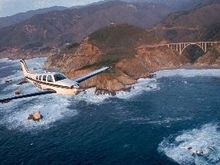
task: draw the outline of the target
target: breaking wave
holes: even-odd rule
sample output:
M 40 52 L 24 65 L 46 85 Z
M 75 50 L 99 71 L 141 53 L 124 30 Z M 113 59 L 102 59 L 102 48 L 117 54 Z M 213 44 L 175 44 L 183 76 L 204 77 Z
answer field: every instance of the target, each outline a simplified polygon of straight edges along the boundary
M 216 69 L 204 70 L 196 70 L 179 69 L 175 70 L 167 70 L 156 72 L 156 78 L 152 79 L 139 79 L 136 84 L 132 85 L 130 91 L 123 91 L 117 92 L 115 96 L 109 95 L 110 94 L 102 95 L 96 95 L 94 88 L 89 89 L 72 98 L 64 97 L 53 95 L 43 96 L 35 98 L 31 98 L 13 101 L 13 105 L 12 103 L 7 104 L 7 107 L 1 104 L 0 107 L 4 112 L 0 112 L 2 114 L 0 118 L 1 120 L 0 124 L 5 124 L 9 129 L 24 128 L 28 130 L 35 128 L 40 127 L 46 128 L 51 126 L 54 122 L 59 120 L 66 116 L 73 116 L 77 114 L 77 110 L 70 108 L 72 101 L 85 101 L 91 103 L 102 103 L 106 100 L 110 98 L 129 99 L 133 97 L 141 94 L 147 91 L 155 91 L 160 89 L 157 79 L 162 77 L 179 76 L 189 77 L 198 76 L 220 76 L 220 70 Z M 1 91 L 0 98 L 9 97 L 17 89 L 21 90 L 23 95 L 24 94 L 38 91 L 30 84 L 24 84 L 21 86 L 17 84 L 23 77 L 20 67 L 19 61 L 17 60 L 0 59 L 0 64 L 4 67 L 0 67 L 0 72 L 4 70 L 7 65 L 12 66 L 13 70 L 5 77 L 1 78 L 0 84 L 6 86 Z M 47 58 L 35 58 L 27 60 L 27 63 L 30 69 L 33 69 L 33 71 L 42 71 L 42 67 L 46 59 Z M 42 121 L 35 123 L 36 122 L 26 121 L 29 114 L 36 111 L 40 111 L 44 117 Z M 149 124 L 167 123 L 172 122 L 172 119 L 168 119 L 163 121 L 154 121 L 140 118 L 136 120 L 141 123 L 145 122 Z M 12 82 L 7 83 L 10 79 Z M 63 104 L 58 104 L 62 101 Z
M 194 164 L 199 165 L 216 164 L 220 164 L 220 132 L 219 128 L 220 128 L 217 124 L 207 124 L 199 128 L 182 132 L 181 134 L 176 136 L 176 135 L 165 138 L 159 145 L 158 150 L 159 152 L 164 154 L 171 159 L 176 162 L 183 165 Z
M 29 131 L 30 130 L 42 128 L 45 129 L 50 128 L 51 125 L 64 117 L 71 116 L 75 116 L 77 113 L 77 111 L 73 109 L 69 108 L 71 102 L 66 98 L 64 97 L 53 95 L 44 96 L 37 98 L 32 98 L 20 100 L 13 101 L 13 103 L 8 103 L 7 106 L 1 105 L 0 106 L 2 110 L 2 116 L 0 124 L 3 125 L 7 125 L 5 126 L 9 129 L 18 129 L 25 130 Z M 38 110 L 42 114 L 43 118 L 42 120 L 38 122 L 34 122 L 27 119 L 30 113 L 37 112 Z M 62 104 L 59 103 L 62 102 Z
M 157 80 L 158 78 L 167 77 L 172 77 L 177 76 L 186 77 L 186 78 L 202 76 L 203 77 L 220 77 L 220 69 L 176 69 L 174 70 L 163 70 L 156 72 L 155 73 Z
M 9 129 L 13 130 L 18 129 L 22 131 L 26 130 L 27 131 L 38 129 L 46 129 L 51 127 L 56 121 L 60 120 L 65 117 L 69 116 L 73 116 L 77 115 L 77 110 L 70 108 L 71 102 L 68 97 L 60 96 L 53 94 L 51 95 L 47 95 L 39 97 L 28 98 L 17 100 L 6 104 L 0 104 L 0 110 L 1 108 L 0 117 L 0 124 L 5 126 Z M 17 85 L 18 81 L 23 78 L 21 71 L 17 68 L 20 66 L 18 60 L 13 61 L 5 59 L 0 59 L 0 63 L 13 64 L 13 66 L 17 72 L 13 72 L 8 76 L 3 78 L 0 83 L 5 85 L 4 89 L 0 92 L 5 95 L 0 95 L 1 98 L 6 97 L 11 97 L 17 88 L 23 94 L 37 92 L 38 90 L 30 84 Z M 46 58 L 35 58 L 26 61 L 30 69 L 38 70 L 42 70 L 43 63 L 45 62 Z M 30 113 L 40 111 L 43 117 L 42 121 L 36 122 L 27 120 Z M 12 82 L 7 84 L 5 80 L 11 80 Z
M 124 116 L 125 119 L 122 118 L 124 117 L 119 118 L 122 120 L 122 124 L 124 122 L 131 122 L 133 124 L 138 124 L 143 125 L 147 124 L 154 125 L 162 125 L 168 127 L 169 127 L 171 123 L 177 122 L 188 121 L 193 119 L 190 117 L 180 117 L 172 118 L 168 117 L 159 119 L 153 119 L 149 117 L 134 117 L 126 116 L 125 118 Z
M 124 99 L 128 99 L 141 94 L 142 93 L 148 91 L 152 91 L 159 90 L 158 84 L 157 83 L 155 79 L 151 79 L 145 78 L 147 79 L 139 79 L 136 84 L 132 85 L 131 86 L 131 90 L 129 91 L 122 91 L 116 92 L 116 94 L 117 95 L 113 96 L 109 94 L 96 95 L 95 92 L 95 88 L 91 88 L 86 90 L 83 92 L 82 92 L 76 96 L 75 97 L 76 100 L 84 100 L 88 102 L 95 103 L 101 103 L 105 100 L 111 98 L 117 98 Z
M 11 73 L 4 77 L 0 79 L 0 85 L 2 84 L 6 84 L 7 81 L 16 82 L 22 79 L 23 77 L 22 70 L 21 72 L 19 60 L 0 59 L 0 64 L 3 63 L 5 64 L 5 66 L 1 66 L 0 69 L 0 71 L 6 68 L 7 67 L 15 67 L 10 71 L 12 71 Z M 35 58 L 26 60 L 30 70 L 34 71 L 32 72 L 38 71 L 42 71 L 42 66 L 43 66 L 46 59 L 45 57 L 41 58 Z

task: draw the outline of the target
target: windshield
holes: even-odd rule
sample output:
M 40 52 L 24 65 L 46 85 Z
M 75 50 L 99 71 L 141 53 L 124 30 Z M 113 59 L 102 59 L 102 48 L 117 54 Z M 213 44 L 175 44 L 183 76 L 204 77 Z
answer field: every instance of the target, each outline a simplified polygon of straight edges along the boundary
M 57 81 L 58 81 L 66 79 L 66 77 L 64 75 L 60 74 L 55 74 L 54 76 L 54 80 Z

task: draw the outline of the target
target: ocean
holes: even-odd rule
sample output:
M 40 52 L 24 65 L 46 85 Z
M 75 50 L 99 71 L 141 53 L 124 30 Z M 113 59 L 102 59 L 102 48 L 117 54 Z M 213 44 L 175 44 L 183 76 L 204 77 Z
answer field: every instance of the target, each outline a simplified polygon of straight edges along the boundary
M 137 84 L 133 85 L 131 92 L 118 92 L 116 96 L 103 95 L 95 96 L 94 89 L 90 89 L 74 97 L 57 96 L 55 94 L 16 100 L 6 104 L 0 104 L 0 164 L 79 164 L 93 164 L 97 165 L 112 164 L 164 165 L 187 164 L 197 165 L 214 164 L 220 164 L 220 77 L 220 69 L 202 69 L 198 70 L 194 69 L 179 69 L 175 70 L 167 70 L 156 72 L 156 77 L 152 79 L 140 79 Z M 14 90 L 19 89 L 25 94 L 38 91 L 30 84 L 17 85 L 22 77 L 18 60 L 13 61 L 6 59 L 0 59 L 0 98 L 8 97 L 14 95 Z M 41 70 L 45 58 L 36 58 L 27 61 L 28 66 L 36 71 Z M 36 111 L 40 111 L 44 118 L 39 122 L 33 122 L 27 120 L 29 114 Z M 203 154 L 194 154 L 198 151 Z

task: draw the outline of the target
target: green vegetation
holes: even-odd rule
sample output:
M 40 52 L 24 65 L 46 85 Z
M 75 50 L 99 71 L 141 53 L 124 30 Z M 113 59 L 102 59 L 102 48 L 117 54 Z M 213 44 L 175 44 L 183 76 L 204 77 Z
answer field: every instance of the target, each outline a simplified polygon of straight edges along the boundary
M 146 31 L 143 29 L 133 26 L 124 24 L 122 25 L 112 25 L 108 27 L 102 29 L 96 32 L 92 33 L 89 37 L 89 42 L 98 47 L 103 53 L 103 57 L 99 59 L 95 65 L 98 66 L 109 65 L 114 66 L 116 62 L 117 62 L 121 59 L 125 58 L 129 58 L 133 57 L 136 53 L 136 47 L 140 44 L 147 41 L 148 36 Z
M 107 27 L 100 30 L 91 34 L 89 37 L 89 41 L 90 41 L 98 47 L 102 49 L 102 50 L 114 48 L 118 48 L 133 49 L 138 43 L 143 41 L 146 40 L 147 32 L 143 29 L 134 26 L 128 25 L 114 25 Z

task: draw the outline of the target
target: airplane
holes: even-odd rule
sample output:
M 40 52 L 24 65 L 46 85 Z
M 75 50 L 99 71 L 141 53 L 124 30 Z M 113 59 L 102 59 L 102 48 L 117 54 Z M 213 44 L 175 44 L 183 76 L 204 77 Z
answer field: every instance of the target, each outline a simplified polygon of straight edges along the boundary
M 72 96 L 76 95 L 81 92 L 80 91 L 80 83 L 103 72 L 109 69 L 111 67 L 103 67 L 99 69 L 77 78 L 73 80 L 69 79 L 62 74 L 58 72 L 54 72 L 36 73 L 32 73 L 30 72 L 26 63 L 25 60 L 21 59 L 20 62 L 22 71 L 24 76 L 27 81 L 31 83 L 36 87 L 41 90 L 40 92 L 32 93 L 24 95 L 16 96 L 8 98 L 2 99 L 0 99 L 0 103 L 6 103 L 12 100 L 42 95 L 50 94 L 55 93 L 61 95 L 65 95 Z

